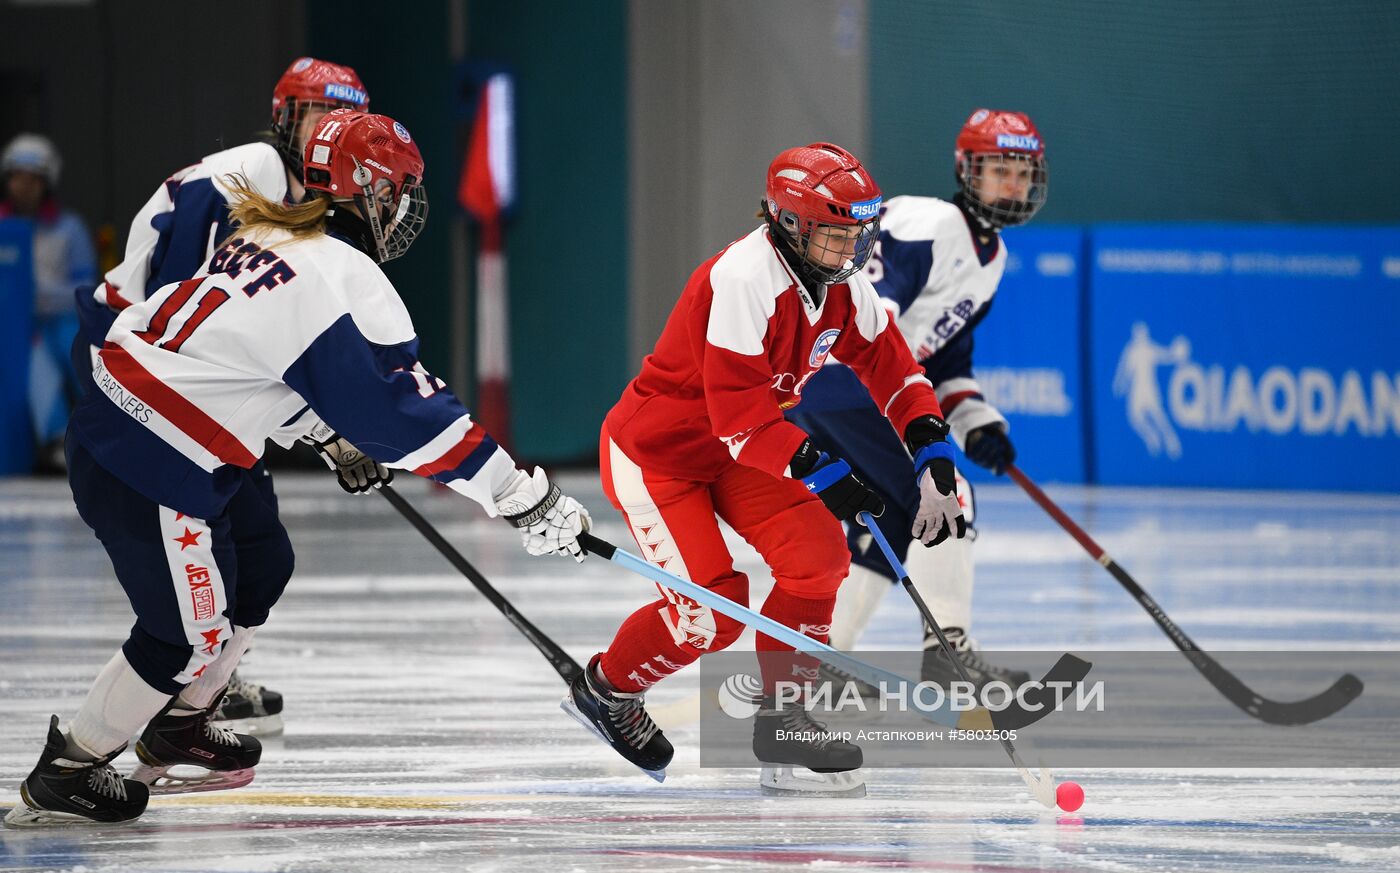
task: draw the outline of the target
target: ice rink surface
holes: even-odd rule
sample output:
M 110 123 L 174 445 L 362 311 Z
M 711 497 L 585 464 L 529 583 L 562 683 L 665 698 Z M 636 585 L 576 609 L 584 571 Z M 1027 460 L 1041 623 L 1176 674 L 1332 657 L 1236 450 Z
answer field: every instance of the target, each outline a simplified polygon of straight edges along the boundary
M 697 684 L 684 672 L 648 698 L 679 750 L 664 785 L 642 776 L 558 710 L 563 684 L 537 652 L 380 497 L 344 497 L 328 475 L 279 475 L 283 514 L 298 552 L 298 572 L 242 670 L 286 695 L 286 734 L 268 741 L 255 783 L 239 790 L 158 798 L 136 824 L 38 831 L 0 830 L 0 871 L 436 871 L 712 870 L 1157 871 L 1400 870 L 1400 769 L 1055 771 L 1084 785 L 1088 802 L 1075 814 L 1048 812 L 1031 800 L 1012 770 L 870 770 L 866 799 L 768 798 L 758 793 L 757 770 L 699 769 L 697 727 L 684 716 Z M 1400 649 L 1400 497 L 1049 487 L 1049 491 L 1207 650 Z M 0 809 L 18 802 L 17 786 L 37 758 L 50 712 L 70 720 L 92 678 L 124 637 L 132 617 L 103 551 L 77 517 L 62 480 L 0 482 Z M 975 634 L 988 649 L 1169 649 L 1171 645 L 1137 604 L 1017 489 L 980 488 Z M 524 614 L 582 661 L 606 643 L 623 616 L 655 595 L 651 584 L 605 562 L 528 558 L 512 532 L 461 498 L 414 481 L 397 485 Z M 912 649 L 919 634 L 910 603 L 892 589 L 862 647 Z M 600 536 L 630 547 L 620 520 L 601 498 L 595 477 L 573 475 L 560 480 L 593 509 Z M 740 568 L 752 574 L 756 604 L 772 583 L 754 553 L 735 539 Z

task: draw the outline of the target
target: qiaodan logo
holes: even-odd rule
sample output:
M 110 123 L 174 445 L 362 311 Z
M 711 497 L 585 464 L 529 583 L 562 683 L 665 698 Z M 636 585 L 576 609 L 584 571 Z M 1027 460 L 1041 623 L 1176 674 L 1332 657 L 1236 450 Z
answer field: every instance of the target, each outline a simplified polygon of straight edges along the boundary
M 733 674 L 723 682 L 718 691 L 718 702 L 721 709 L 726 715 L 739 720 L 750 718 L 758 712 L 762 689 L 762 685 L 759 679 L 749 674 Z
M 1269 366 L 1259 373 L 1243 365 L 1204 364 L 1193 360 L 1191 340 L 1178 334 L 1166 346 L 1155 342 L 1146 323 L 1136 322 L 1119 360 L 1112 387 L 1115 394 L 1125 400 L 1128 420 L 1151 455 L 1177 459 L 1184 453 L 1177 429 L 1209 433 L 1264 432 L 1276 435 L 1300 434 L 1304 437 L 1357 435 L 1374 439 L 1400 433 L 1400 373 L 1375 370 L 1367 375 L 1352 367 L 1339 374 L 1313 367 L 1291 368 L 1279 365 Z M 1165 365 L 1171 367 L 1164 394 L 1157 370 Z

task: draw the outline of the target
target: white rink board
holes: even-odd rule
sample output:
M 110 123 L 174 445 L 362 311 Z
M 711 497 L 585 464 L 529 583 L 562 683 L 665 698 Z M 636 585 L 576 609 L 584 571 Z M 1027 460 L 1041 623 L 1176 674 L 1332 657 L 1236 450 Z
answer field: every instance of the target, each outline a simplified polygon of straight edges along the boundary
M 857 800 L 764 798 L 757 791 L 757 770 L 700 770 L 693 724 L 668 731 L 679 750 L 666 782 L 658 786 L 615 756 L 557 709 L 563 685 L 548 664 L 382 498 L 346 498 L 327 474 L 279 475 L 284 516 L 298 550 L 298 572 L 242 671 L 286 695 L 286 736 L 268 740 L 255 783 L 243 789 L 157 799 L 139 823 L 116 827 L 0 833 L 0 870 L 161 871 L 708 870 L 1159 871 L 1400 870 L 1400 770 L 1056 771 L 1085 785 L 1088 801 L 1077 815 L 1042 811 L 1010 770 L 869 771 L 870 796 Z M 1055 498 L 1207 649 L 1400 649 L 1400 498 L 1348 495 L 1049 488 Z M 132 617 L 101 548 L 77 517 L 62 480 L 14 480 L 0 486 L 0 809 L 18 802 L 17 786 L 37 757 L 49 713 L 71 719 L 91 679 L 124 637 Z M 1171 646 L 1137 604 L 1014 486 L 980 487 L 976 635 L 988 649 L 1166 649 Z M 653 597 L 651 584 L 596 559 L 583 564 L 524 556 L 513 532 L 460 498 L 413 480 L 397 486 L 536 624 L 582 661 L 604 644 L 626 613 Z M 902 593 L 891 590 L 862 646 L 900 649 L 917 645 L 918 623 Z M 623 545 L 621 520 L 602 500 L 595 476 L 570 475 L 560 481 L 593 509 L 600 535 Z M 678 712 L 696 685 L 684 672 L 651 695 L 655 709 Z M 758 603 L 770 583 L 755 554 L 733 539 Z

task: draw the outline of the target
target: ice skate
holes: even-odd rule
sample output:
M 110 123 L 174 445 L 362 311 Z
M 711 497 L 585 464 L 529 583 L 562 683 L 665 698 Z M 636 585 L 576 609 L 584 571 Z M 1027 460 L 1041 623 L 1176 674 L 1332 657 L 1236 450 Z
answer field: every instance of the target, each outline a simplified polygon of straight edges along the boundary
M 628 760 L 660 783 L 665 780 L 665 770 L 673 756 L 673 747 L 644 709 L 644 694 L 621 692 L 608 687 L 597 673 L 598 658 L 595 656 L 581 675 L 574 679 L 560 707 Z
M 110 763 L 127 747 L 123 746 L 91 762 L 76 761 L 63 757 L 69 741 L 58 728 L 59 720 L 55 714 L 51 719 L 45 747 L 38 764 L 20 786 L 21 803 L 5 816 L 4 825 L 15 828 L 66 825 L 110 824 L 130 821 L 139 817 L 147 806 L 149 795 L 148 786 L 138 781 L 122 778 Z
M 830 734 L 824 724 L 815 720 L 801 704 L 795 703 L 776 709 L 773 698 L 766 698 L 755 717 L 753 747 L 754 754 L 763 765 L 760 776 L 761 789 L 765 794 L 864 797 L 866 792 L 863 775 L 859 771 L 864 759 L 860 747 Z
M 970 679 L 979 689 L 991 682 L 1002 682 L 1014 690 L 1031 679 L 1029 672 L 993 665 L 982 658 L 976 641 L 958 628 L 945 629 L 945 635 L 953 648 L 953 657 L 957 658 L 966 670 Z M 926 638 L 921 670 L 921 680 L 934 683 L 946 688 L 950 682 L 961 680 L 956 668 L 946 655 L 936 636 L 929 634 Z
M 218 701 L 203 709 L 194 709 L 177 698 L 149 723 L 136 745 L 136 752 L 141 763 L 133 772 L 131 778 L 150 786 L 150 794 L 169 794 L 237 788 L 251 783 L 261 752 L 261 745 L 258 740 L 212 723 L 212 715 Z
M 282 717 L 283 699 L 281 694 L 254 682 L 242 679 L 236 669 L 232 675 L 221 704 L 215 710 L 211 720 L 223 726 L 251 736 L 278 736 L 284 732 L 284 723 Z

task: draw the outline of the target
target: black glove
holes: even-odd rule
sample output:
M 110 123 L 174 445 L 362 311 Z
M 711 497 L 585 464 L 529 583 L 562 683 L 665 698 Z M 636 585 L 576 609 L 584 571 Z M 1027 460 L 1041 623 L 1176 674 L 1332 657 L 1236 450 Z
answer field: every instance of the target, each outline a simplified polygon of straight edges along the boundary
M 905 433 L 906 445 L 913 456 L 917 489 L 920 495 L 920 501 L 911 531 L 913 537 L 928 547 L 940 544 L 951 535 L 962 539 L 966 534 L 966 525 L 956 490 L 955 468 L 952 461 L 953 449 L 946 439 L 950 427 L 942 420 L 932 415 L 920 417 L 909 424 Z
M 970 432 L 967 437 L 965 455 L 968 459 L 997 475 L 1004 474 L 1008 466 L 1014 462 L 1016 455 L 1014 447 L 1002 425 L 994 422 L 978 428 Z
M 303 437 L 302 441 L 310 445 L 319 453 L 329 469 L 336 473 L 340 485 L 347 493 L 362 494 L 392 481 L 392 471 L 361 452 L 347 440 L 333 433 L 329 438 L 319 442 L 311 437 Z
M 815 449 L 809 440 L 805 440 L 788 466 L 793 476 L 802 480 L 810 491 L 816 494 L 837 520 L 848 521 L 864 510 L 877 517 L 883 514 L 884 506 L 882 498 L 852 473 L 849 464 L 841 459 L 832 457 Z

